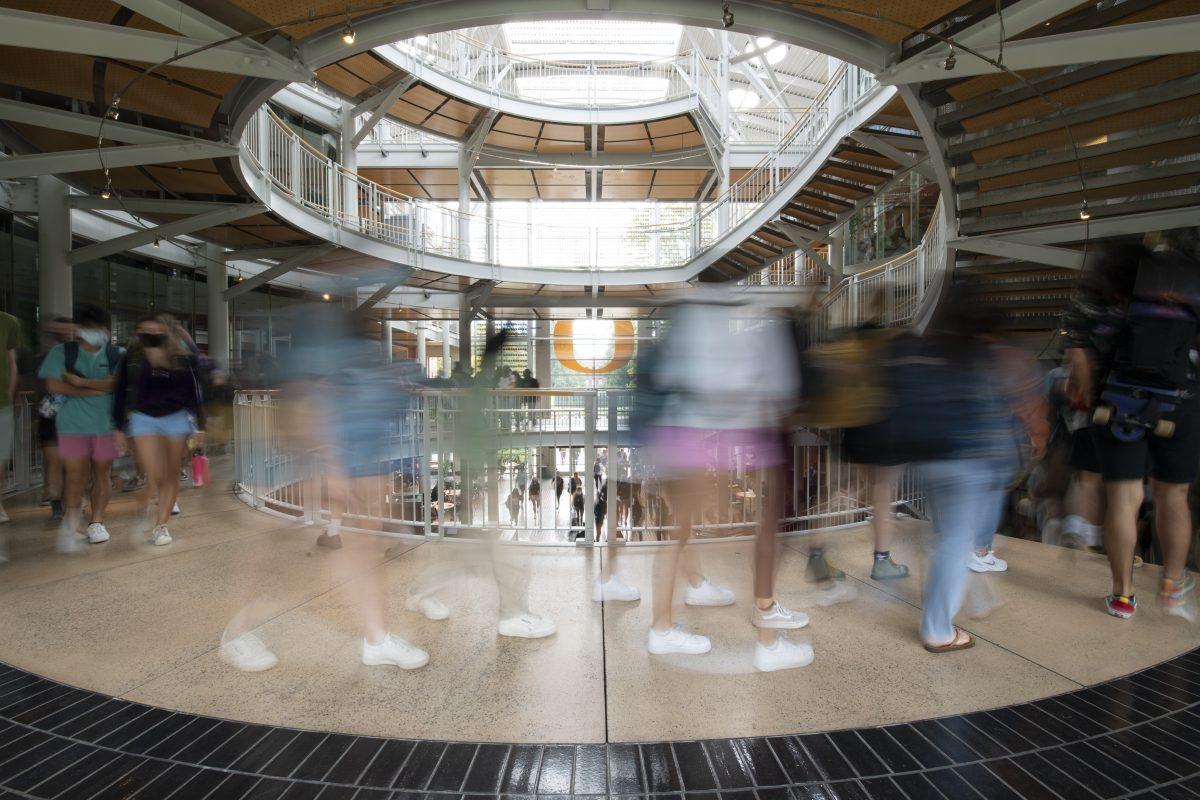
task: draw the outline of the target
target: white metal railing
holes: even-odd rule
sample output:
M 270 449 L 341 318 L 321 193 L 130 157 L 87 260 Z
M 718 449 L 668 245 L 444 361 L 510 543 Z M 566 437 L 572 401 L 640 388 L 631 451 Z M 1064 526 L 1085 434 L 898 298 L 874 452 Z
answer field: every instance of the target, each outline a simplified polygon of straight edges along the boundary
M 42 472 L 42 455 L 36 432 L 35 424 L 40 421 L 34 401 L 34 395 L 29 392 L 22 392 L 17 395 L 11 409 L 14 417 L 14 435 L 13 452 L 6 466 L 5 480 L 3 490 L 5 494 L 21 492 L 41 485 L 43 477 Z
M 509 541 L 537 544 L 613 541 L 618 535 L 630 544 L 666 540 L 675 523 L 654 465 L 645 461 L 628 428 L 632 393 L 613 390 L 522 392 L 488 390 L 482 404 L 461 391 L 427 391 L 393 413 L 389 453 L 376 469 L 374 486 L 346 506 L 342 523 L 396 535 L 473 538 L 485 531 L 501 531 Z M 283 400 L 275 391 L 241 391 L 234 400 L 235 486 L 241 498 L 256 508 L 316 524 L 329 514 L 319 454 L 310 449 L 289 446 L 280 417 Z M 868 514 L 862 473 L 839 458 L 836 434 L 799 428 L 790 436 L 793 469 L 785 477 L 785 530 L 799 532 L 862 523 Z M 696 529 L 700 539 L 752 535 L 766 487 L 736 449 L 728 454 L 735 468 L 718 480 L 715 476 Z M 913 507 L 921 505 L 921 490 L 914 480 L 905 478 L 897 502 Z M 581 504 L 568 492 L 573 474 L 581 480 Z
M 752 286 L 782 286 L 786 287 L 803 286 L 828 286 L 830 281 L 829 277 L 812 258 L 802 251 L 797 250 L 780 257 L 766 267 L 739 281 L 739 285 Z
M 923 238 L 916 248 L 868 270 L 848 277 L 822 299 L 820 312 L 814 321 L 816 338 L 823 339 L 839 328 L 852 327 L 871 321 L 878 321 L 886 325 L 905 325 L 914 323 L 931 287 L 940 284 L 947 268 L 946 229 L 943 201 L 939 198 Z
M 698 62 L 704 58 L 693 50 L 651 60 L 629 62 L 594 59 L 564 60 L 541 59 L 516 54 L 492 44 L 482 42 L 461 32 L 452 31 L 420 36 L 394 43 L 395 49 L 424 66 L 451 78 L 471 84 L 498 96 L 550 105 L 591 108 L 604 107 L 635 107 L 686 97 L 694 93 L 696 82 L 704 73 Z
M 332 224 L 418 253 L 444 256 L 497 266 L 577 268 L 598 271 L 682 266 L 709 248 L 774 196 L 822 142 L 832 126 L 878 88 L 873 76 L 849 64 L 839 69 L 813 104 L 770 153 L 713 201 L 702 203 L 684 219 L 663 225 L 632 224 L 617 230 L 589 227 L 520 223 L 467 212 L 440 203 L 401 194 L 351 172 L 311 146 L 265 107 L 259 110 L 241 136 L 241 149 L 253 168 L 272 188 L 305 208 L 328 219 Z M 613 256 L 613 241 L 635 248 L 640 241 L 652 255 L 652 263 Z

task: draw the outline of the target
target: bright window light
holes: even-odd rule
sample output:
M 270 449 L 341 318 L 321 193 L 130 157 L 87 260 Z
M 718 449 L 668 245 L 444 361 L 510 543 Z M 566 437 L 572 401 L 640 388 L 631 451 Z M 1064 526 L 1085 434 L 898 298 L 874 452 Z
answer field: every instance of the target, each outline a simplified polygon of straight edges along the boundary
M 750 90 L 741 88 L 732 88 L 729 93 L 729 100 L 730 104 L 734 109 L 741 110 L 756 108 L 762 100 L 758 94 Z
M 509 50 L 516 54 L 536 58 L 575 60 L 645 61 L 670 56 L 680 51 L 681 26 L 664 23 L 627 22 L 612 20 L 572 20 L 506 23 L 502 26 Z
M 759 37 L 754 40 L 752 50 L 761 50 L 770 48 L 765 54 L 766 61 L 771 65 L 775 65 L 781 62 L 787 55 L 788 45 L 782 44 L 772 47 L 774 40 L 769 37 Z

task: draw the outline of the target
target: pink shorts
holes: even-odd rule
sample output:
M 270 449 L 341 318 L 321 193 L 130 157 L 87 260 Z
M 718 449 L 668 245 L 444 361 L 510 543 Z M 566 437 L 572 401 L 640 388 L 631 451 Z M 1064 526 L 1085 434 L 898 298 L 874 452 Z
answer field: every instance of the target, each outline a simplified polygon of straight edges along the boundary
M 657 466 L 673 470 L 699 470 L 715 468 L 721 471 L 735 470 L 739 463 L 752 469 L 761 469 L 779 466 L 785 461 L 782 436 L 778 431 L 767 429 L 710 430 L 686 427 L 663 426 L 651 429 L 649 436 L 650 454 Z
M 113 434 L 95 435 L 73 435 L 60 433 L 57 438 L 60 456 L 64 459 L 85 459 L 95 461 L 112 461 L 116 459 L 117 453 Z

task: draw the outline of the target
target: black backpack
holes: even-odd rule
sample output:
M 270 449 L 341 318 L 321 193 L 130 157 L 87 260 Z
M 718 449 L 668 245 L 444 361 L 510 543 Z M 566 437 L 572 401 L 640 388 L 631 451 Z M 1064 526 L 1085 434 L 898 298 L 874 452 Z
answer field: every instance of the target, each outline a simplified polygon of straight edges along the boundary
M 1132 299 L 1126 312 L 1124 324 L 1116 340 L 1112 363 L 1112 376 L 1123 382 L 1173 390 L 1184 389 L 1194 381 L 1194 371 L 1191 364 L 1191 352 L 1195 346 L 1198 330 L 1196 303 L 1200 301 L 1200 266 L 1189 259 L 1156 253 L 1144 257 L 1138 264 Z
M 85 377 L 75 370 L 80 351 L 79 341 L 73 340 L 64 344 L 64 371 Z M 109 375 L 116 374 L 121 362 L 123 355 L 122 349 L 112 344 L 105 344 L 105 351 Z

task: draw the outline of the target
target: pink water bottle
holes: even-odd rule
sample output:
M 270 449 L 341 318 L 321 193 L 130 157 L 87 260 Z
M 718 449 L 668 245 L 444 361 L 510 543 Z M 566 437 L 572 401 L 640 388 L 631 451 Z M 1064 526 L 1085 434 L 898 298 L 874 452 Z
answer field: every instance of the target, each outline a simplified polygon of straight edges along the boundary
M 193 455 L 191 464 L 192 468 L 192 478 L 193 486 L 197 488 L 204 487 L 209 481 L 209 466 L 207 457 L 202 451 L 198 451 Z

